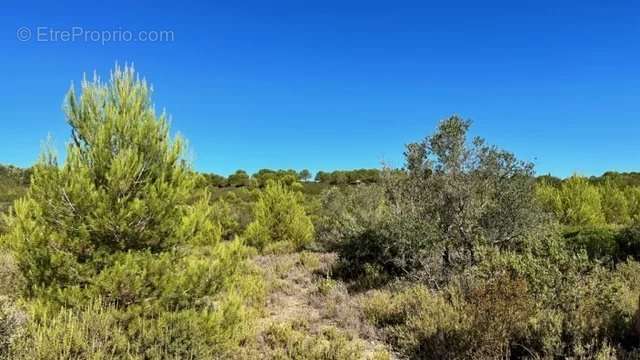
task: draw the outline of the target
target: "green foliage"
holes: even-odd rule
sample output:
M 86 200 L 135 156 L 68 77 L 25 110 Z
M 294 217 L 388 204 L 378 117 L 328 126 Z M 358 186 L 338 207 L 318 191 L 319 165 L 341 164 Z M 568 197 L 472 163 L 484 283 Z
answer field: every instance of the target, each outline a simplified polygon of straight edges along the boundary
M 309 170 L 308 169 L 304 169 L 299 173 L 298 177 L 299 175 L 300 180 L 305 181 L 309 181 L 311 178 L 311 174 Z
M 636 225 L 622 228 L 608 226 L 600 227 L 585 227 L 567 231 L 564 235 L 568 245 L 576 251 L 585 250 L 591 259 L 601 262 L 616 263 L 625 261 L 629 258 L 637 260 L 640 260 L 640 227 Z
M 623 190 L 615 186 L 610 182 L 608 181 L 600 188 L 602 201 L 602 209 L 605 220 L 608 224 L 624 225 L 630 223 L 631 219 L 628 200 Z
M 528 317 L 532 309 L 530 301 L 527 297 L 526 282 L 520 279 L 512 279 L 502 276 L 468 290 L 466 301 L 457 295 L 455 290 L 446 294 L 438 294 L 420 285 L 406 289 L 396 295 L 380 292 L 365 302 L 365 310 L 370 320 L 378 326 L 385 328 L 387 333 L 395 347 L 410 358 L 423 359 L 458 358 L 495 358 L 508 357 L 511 352 L 511 342 L 525 334 Z
M 359 170 L 343 171 L 334 171 L 329 173 L 321 171 L 316 174 L 315 181 L 332 185 L 337 185 L 356 184 L 363 183 L 370 184 L 378 182 L 380 179 L 380 170 L 376 169 L 357 169 Z
M 467 320 L 456 304 L 449 301 L 426 288 L 419 285 L 391 295 L 387 292 L 377 292 L 364 302 L 364 312 L 372 323 L 384 329 L 387 336 L 396 349 L 405 355 L 412 358 L 438 359 L 444 357 L 456 357 L 456 349 L 454 345 L 458 331 L 466 326 Z
M 247 227 L 254 219 L 253 208 L 258 196 L 259 192 L 245 188 L 237 188 L 230 190 L 224 190 L 218 193 L 216 200 L 211 203 L 213 210 L 213 218 L 219 222 L 221 226 L 223 239 L 232 239 L 236 236 L 243 234 Z
M 632 172 L 622 173 L 613 171 L 609 171 L 598 177 L 593 177 L 589 178 L 589 181 L 595 184 L 607 183 L 611 183 L 618 187 L 640 187 L 640 172 Z
M 565 180 L 554 184 L 547 182 L 539 183 L 536 192 L 539 199 L 547 211 L 555 215 L 562 224 L 573 227 L 588 227 L 601 226 L 605 224 L 617 226 L 629 225 L 638 221 L 640 212 L 640 187 L 627 185 L 628 181 L 618 181 L 613 177 L 604 175 L 603 180 L 594 181 L 575 175 Z
M 621 255 L 618 240 L 618 231 L 609 227 L 598 227 L 596 228 L 582 228 L 576 231 L 568 232 L 564 236 L 567 240 L 568 245 L 572 247 L 577 251 L 584 249 L 591 259 L 606 261 L 617 260 Z
M 629 187 L 625 188 L 625 195 L 627 198 L 628 207 L 629 211 L 629 216 L 631 217 L 631 221 L 636 224 L 640 224 L 640 186 L 636 186 L 634 187 Z
M 517 339 L 518 343 L 543 357 L 553 357 L 583 356 L 580 351 L 596 351 L 608 345 L 625 343 L 630 335 L 631 320 L 639 287 L 637 281 L 638 262 L 621 263 L 614 272 L 590 262 L 585 258 L 576 258 L 571 251 L 564 252 L 559 248 L 549 247 L 550 252 L 521 254 L 511 253 L 497 253 L 487 256 L 477 275 L 478 280 L 495 278 L 497 273 L 511 273 L 526 281 L 529 289 L 527 296 L 532 305 L 533 310 L 526 321 L 528 327 L 522 338 Z
M 237 351 L 239 344 L 246 336 L 245 319 L 238 310 L 240 302 L 236 296 L 221 304 L 219 309 L 208 311 L 185 310 L 176 312 L 164 312 L 153 318 L 132 317 L 127 313 L 95 303 L 79 310 L 63 309 L 54 314 L 47 314 L 31 323 L 26 330 L 26 334 L 14 346 L 14 359 L 195 359 L 220 358 L 233 351 Z
M 215 187 L 222 188 L 227 186 L 227 179 L 223 176 L 215 174 L 210 173 L 201 174 L 203 175 L 203 181 L 208 185 Z
M 232 226 L 226 218 L 227 215 L 222 208 L 225 204 L 219 204 L 220 206 L 215 208 L 210 205 L 210 196 L 206 191 L 204 196 L 194 204 L 185 208 L 182 220 L 176 233 L 177 238 L 181 240 L 181 242 L 188 243 L 195 245 L 215 245 L 220 241 L 223 235 L 223 221 L 225 226 Z
M 254 220 L 248 227 L 245 233 L 247 243 L 263 251 L 268 245 L 278 242 L 290 243 L 295 249 L 300 249 L 312 242 L 314 234 L 314 227 L 302 204 L 303 199 L 300 193 L 291 189 L 280 183 L 271 182 L 260 193 L 254 208 Z
M 320 199 L 320 214 L 315 224 L 317 241 L 328 249 L 332 250 L 336 249 L 346 240 L 358 235 L 368 229 L 373 228 L 387 220 L 390 211 L 383 187 L 376 185 L 362 185 L 357 187 L 343 188 L 332 187 L 323 192 Z
M 22 169 L 11 166 L 0 165 L 0 213 L 6 212 L 14 201 L 25 194 L 29 184 L 32 171 L 31 169 Z M 0 220 L 0 234 L 4 232 Z
M 26 359 L 124 358 L 147 359 L 218 358 L 237 351 L 242 342 L 252 335 L 252 325 L 263 299 L 265 289 L 260 275 L 246 261 L 251 252 L 238 241 L 207 247 L 189 249 L 186 254 L 172 253 L 131 252 L 114 255 L 111 262 L 92 282 L 87 289 L 69 288 L 48 294 L 46 301 L 33 301 L 28 315 L 34 320 L 28 324 L 26 333 L 15 346 L 17 354 Z M 66 304 L 62 308 L 55 304 Z M 47 301 L 54 297 L 56 302 Z
M 619 232 L 617 238 L 616 238 L 620 252 L 618 257 L 622 260 L 626 260 L 629 256 L 630 257 L 640 262 L 640 225 L 635 225 L 623 229 Z
M 225 240 L 230 240 L 241 233 L 240 217 L 236 207 L 232 207 L 230 203 L 223 198 L 220 198 L 211 204 L 211 211 L 210 218 L 217 220 L 221 234 L 221 238 Z
M 637 308 L 638 280 L 638 262 L 625 263 L 614 273 L 597 266 L 578 275 L 578 268 L 556 271 L 552 262 L 544 264 L 542 259 L 533 259 L 512 254 L 498 255 L 491 261 L 496 267 L 480 276 L 486 269 L 474 274 L 468 273 L 439 290 L 433 290 L 421 285 L 415 285 L 400 291 L 377 291 L 363 300 L 365 313 L 370 322 L 382 330 L 396 350 L 411 359 L 470 358 L 561 358 L 574 357 L 589 358 L 615 344 L 633 343 L 638 340 L 631 340 L 634 315 Z M 544 278 L 541 282 L 531 283 L 526 278 L 539 275 Z M 617 348 L 617 352 L 621 359 L 630 349 Z
M 228 185 L 234 187 L 245 187 L 250 185 L 251 184 L 249 175 L 243 170 L 237 170 L 236 172 L 228 177 L 227 182 Z
M 263 188 L 267 186 L 271 182 L 280 182 L 286 185 L 290 186 L 296 182 L 301 179 L 300 174 L 294 170 L 280 170 L 276 171 L 268 169 L 260 169 L 257 173 L 253 175 L 253 179 L 257 182 L 258 187 Z
M 601 197 L 596 187 L 588 183 L 587 180 L 578 176 L 573 176 L 563 184 L 561 190 L 562 208 L 561 221 L 564 223 L 577 226 L 586 226 L 603 224 L 605 220 L 602 212 Z

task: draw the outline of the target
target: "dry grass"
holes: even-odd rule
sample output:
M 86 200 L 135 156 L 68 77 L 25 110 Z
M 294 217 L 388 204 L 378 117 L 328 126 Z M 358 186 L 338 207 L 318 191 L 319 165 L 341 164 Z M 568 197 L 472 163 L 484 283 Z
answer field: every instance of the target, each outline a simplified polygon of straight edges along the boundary
M 343 283 L 332 278 L 332 272 L 337 256 L 331 253 L 314 253 L 304 252 L 284 255 L 270 255 L 256 257 L 254 261 L 264 271 L 269 290 L 264 317 L 259 321 L 257 338 L 254 344 L 252 354 L 244 354 L 248 357 L 260 354 L 260 358 L 289 359 L 353 359 L 374 359 L 378 360 L 394 358 L 380 340 L 374 327 L 366 321 L 361 306 L 360 295 L 351 296 Z

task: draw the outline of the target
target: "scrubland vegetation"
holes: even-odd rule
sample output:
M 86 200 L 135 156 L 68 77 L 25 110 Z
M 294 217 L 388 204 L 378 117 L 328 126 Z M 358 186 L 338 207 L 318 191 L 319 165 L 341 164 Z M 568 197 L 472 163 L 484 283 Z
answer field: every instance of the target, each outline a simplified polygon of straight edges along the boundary
M 5 215 L 0 225 L 0 359 L 520 359 L 640 359 L 640 174 L 607 173 L 600 178 L 535 176 L 534 166 L 480 139 L 468 139 L 469 122 L 455 115 L 442 121 L 431 135 L 406 147 L 404 168 L 392 169 L 320 172 L 312 182 L 310 171 L 262 170 L 252 175 L 240 170 L 228 177 L 197 173 L 184 158 L 184 140 L 170 136 L 166 115 L 153 111 L 149 86 L 129 68 L 115 69 L 108 84 L 97 80 L 83 83 L 80 94 L 68 92 L 65 109 L 72 136 L 61 164 L 52 149 L 46 149 L 37 164 L 27 171 L 5 166 L 0 169 L 0 204 Z

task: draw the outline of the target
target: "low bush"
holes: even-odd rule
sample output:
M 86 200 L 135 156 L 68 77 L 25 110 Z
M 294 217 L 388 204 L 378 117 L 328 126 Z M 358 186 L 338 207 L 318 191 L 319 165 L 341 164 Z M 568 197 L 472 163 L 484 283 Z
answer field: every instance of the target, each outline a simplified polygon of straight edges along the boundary
M 620 250 L 620 258 L 623 260 L 630 258 L 640 261 L 640 225 L 636 225 L 634 226 L 626 227 L 619 233 L 617 238 L 618 246 Z
M 238 241 L 221 243 L 213 247 L 198 247 L 181 250 L 175 253 L 154 254 L 149 252 L 132 252 L 115 255 L 112 263 L 97 276 L 89 287 L 82 289 L 74 287 L 49 291 L 40 298 L 29 303 L 28 312 L 31 319 L 21 340 L 15 348 L 15 359 L 101 359 L 106 358 L 157 359 L 189 359 L 224 358 L 237 352 L 241 343 L 253 335 L 253 322 L 263 305 L 265 288 L 260 274 L 246 259 L 252 253 Z
M 565 273 L 551 271 L 544 262 L 506 254 L 492 261 L 493 265 L 454 278 L 444 289 L 434 290 L 422 285 L 413 285 L 401 291 L 376 290 L 363 300 L 364 313 L 371 323 L 380 328 L 397 351 L 411 359 L 468 358 L 591 358 L 611 348 L 620 359 L 632 355 L 639 344 L 635 330 L 637 326 L 638 295 L 640 291 L 640 264 L 632 261 L 620 264 L 614 272 L 599 266 L 586 267 L 576 263 L 572 271 L 565 267 Z M 542 281 L 529 284 L 527 278 L 534 274 L 543 274 Z M 547 283 L 546 278 L 556 278 Z
M 20 337 L 23 327 L 27 320 L 25 313 L 19 309 L 11 299 L 4 295 L 0 295 L 0 360 L 9 360 L 13 358 L 14 350 L 13 352 L 14 343 Z
M 24 335 L 13 348 L 13 359 L 40 359 L 44 360 L 73 359 L 194 359 L 223 358 L 237 351 L 242 341 L 251 335 L 247 314 L 242 311 L 242 301 L 236 296 L 231 296 L 217 308 L 209 311 L 185 310 L 173 312 L 163 312 L 153 317 L 143 317 L 125 310 L 120 310 L 110 306 L 104 307 L 98 300 L 80 309 L 60 309 L 53 313 L 44 309 L 34 309 L 35 318 L 28 326 Z
M 339 330 L 334 327 L 326 327 L 322 329 L 316 334 L 310 333 L 310 329 L 303 323 L 283 323 L 279 324 L 272 324 L 265 336 L 271 352 L 267 358 L 283 360 L 331 360 L 354 359 L 363 359 L 364 348 L 363 344 L 346 333 Z
M 588 227 L 586 228 L 581 228 L 575 231 L 568 231 L 564 236 L 567 241 L 568 245 L 576 251 L 585 250 L 591 259 L 602 261 L 614 261 L 619 258 L 621 252 L 618 241 L 618 230 L 611 227 Z
M 0 253 L 0 296 L 6 296 L 10 298 L 15 298 L 20 294 L 24 286 L 24 280 L 17 263 L 9 252 Z M 0 247 L 0 251 L 5 251 L 5 250 Z
M 359 185 L 359 186 L 343 188 L 333 187 L 326 190 L 321 194 L 319 215 L 315 222 L 317 242 L 326 249 L 332 251 L 339 249 L 342 242 L 376 226 L 388 218 L 389 210 L 383 187 L 378 185 Z
M 569 246 L 576 251 L 585 250 L 592 260 L 611 263 L 624 261 L 629 258 L 637 260 L 640 260 L 640 226 L 630 226 L 622 228 L 607 226 L 603 227 L 588 227 L 567 231 L 564 236 Z
M 444 357 L 455 358 L 456 354 L 460 355 L 459 333 L 468 326 L 468 320 L 458 306 L 441 295 L 437 294 L 426 288 L 418 285 L 404 290 L 393 295 L 388 292 L 376 292 L 369 298 L 364 300 L 363 306 L 366 317 L 377 326 L 383 328 L 387 339 L 394 345 L 395 349 L 410 358 L 439 359 Z

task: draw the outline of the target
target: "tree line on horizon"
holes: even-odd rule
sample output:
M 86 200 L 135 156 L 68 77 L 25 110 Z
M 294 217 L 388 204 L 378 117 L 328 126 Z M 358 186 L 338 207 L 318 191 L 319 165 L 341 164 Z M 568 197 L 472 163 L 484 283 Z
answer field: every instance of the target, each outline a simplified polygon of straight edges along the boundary
M 319 171 L 312 177 L 311 171 L 304 169 L 299 171 L 292 169 L 285 170 L 279 169 L 268 169 L 264 168 L 252 174 L 240 169 L 228 176 L 207 172 L 200 172 L 207 185 L 220 188 L 253 186 L 264 187 L 269 180 L 285 182 L 299 181 L 304 182 L 312 181 L 328 185 L 350 185 L 379 183 L 382 169 L 366 169 Z M 620 187 L 635 186 L 640 186 L 640 172 L 622 172 L 608 171 L 599 176 L 591 176 L 587 177 L 577 174 L 567 178 L 561 178 L 548 174 L 536 176 L 538 181 L 556 187 L 574 177 L 582 178 L 594 185 L 606 183 L 613 184 Z M 12 188 L 28 187 L 33 168 L 22 168 L 11 165 L 0 164 L 0 186 L 2 186 L 2 193 L 6 194 Z

